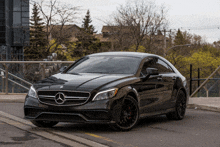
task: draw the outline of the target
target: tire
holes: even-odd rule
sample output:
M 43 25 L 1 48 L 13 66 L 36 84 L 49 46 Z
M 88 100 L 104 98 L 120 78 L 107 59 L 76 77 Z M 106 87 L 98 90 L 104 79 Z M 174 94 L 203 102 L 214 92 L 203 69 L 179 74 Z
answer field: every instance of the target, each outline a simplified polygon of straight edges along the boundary
M 33 120 L 31 121 L 35 126 L 40 127 L 42 127 L 49 128 L 54 126 L 59 123 L 55 121 L 39 121 Z
M 180 90 L 177 95 L 177 99 L 175 109 L 175 111 L 170 113 L 166 114 L 166 117 L 171 120 L 182 120 L 184 118 L 186 110 L 186 97 L 185 93 L 181 90 Z
M 113 109 L 115 109 L 117 111 L 118 117 L 118 119 L 115 119 L 116 123 L 110 125 L 112 129 L 119 131 L 128 131 L 132 129 L 137 123 L 139 118 L 139 110 L 137 102 L 133 97 L 129 96 L 125 97 L 120 105 L 115 105 Z M 117 115 L 114 116 L 116 117 L 117 117 Z M 112 114 L 114 115 L 114 113 Z

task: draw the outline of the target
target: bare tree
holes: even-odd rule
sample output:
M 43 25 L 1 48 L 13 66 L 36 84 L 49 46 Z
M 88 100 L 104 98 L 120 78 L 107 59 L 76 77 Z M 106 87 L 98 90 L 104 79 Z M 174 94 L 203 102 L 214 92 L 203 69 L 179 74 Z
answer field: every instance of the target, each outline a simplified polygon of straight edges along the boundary
M 129 1 L 126 5 L 122 5 L 116 10 L 118 11 L 114 14 L 114 18 L 113 25 L 117 26 L 120 28 L 127 27 L 128 31 L 129 29 L 129 34 L 133 42 L 129 41 L 129 42 L 134 44 L 135 46 L 135 51 L 137 51 L 139 47 L 143 42 L 143 41 L 147 41 L 150 43 L 152 39 L 153 34 L 154 35 L 160 30 L 165 28 L 167 23 L 165 16 L 166 12 L 165 7 L 163 6 L 158 7 L 154 2 L 147 0 L 139 0 L 129 3 Z
M 45 51 L 48 55 L 51 52 L 56 52 L 58 48 L 59 45 L 64 44 L 67 40 L 68 39 L 73 36 L 75 31 L 77 31 L 76 27 L 77 26 L 72 23 L 76 23 L 77 15 L 79 11 L 79 7 L 77 6 L 73 6 L 69 4 L 61 3 L 61 1 L 57 0 L 32 0 L 32 3 L 36 3 L 43 17 L 45 25 L 45 33 L 47 41 L 47 45 Z M 51 42 L 51 41 L 53 37 L 54 42 Z
M 118 26 L 108 23 L 108 25 L 107 26 L 103 26 L 102 30 L 103 36 L 104 38 L 108 38 L 108 40 L 111 44 L 111 50 L 114 51 L 127 50 L 130 45 L 132 45 L 133 38 L 131 37 L 132 35 L 130 29 L 130 27 L 128 26 Z

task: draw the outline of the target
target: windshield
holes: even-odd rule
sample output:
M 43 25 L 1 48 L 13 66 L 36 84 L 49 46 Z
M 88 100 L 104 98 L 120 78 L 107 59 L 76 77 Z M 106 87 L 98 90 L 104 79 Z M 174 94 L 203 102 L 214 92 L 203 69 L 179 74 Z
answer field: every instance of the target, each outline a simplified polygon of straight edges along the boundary
M 114 74 L 135 74 L 139 66 L 139 64 L 141 61 L 141 59 L 140 58 L 130 57 L 122 57 L 104 56 L 97 56 L 95 57 L 88 57 L 82 60 L 81 60 L 72 66 L 66 73 L 72 74 L 81 73 L 95 73 Z

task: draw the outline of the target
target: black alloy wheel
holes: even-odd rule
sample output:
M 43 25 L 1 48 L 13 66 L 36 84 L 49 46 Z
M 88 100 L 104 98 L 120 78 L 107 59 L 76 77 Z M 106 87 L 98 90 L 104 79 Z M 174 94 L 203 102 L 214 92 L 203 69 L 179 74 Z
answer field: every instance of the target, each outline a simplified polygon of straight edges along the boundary
M 55 121 L 40 121 L 32 120 L 31 122 L 38 127 L 42 127 L 49 128 L 54 126 L 59 123 Z
M 125 131 L 127 131 L 131 129 L 137 124 L 139 117 L 139 111 L 138 107 L 137 102 L 133 97 L 129 96 L 127 96 L 123 101 L 120 107 L 119 118 L 116 122 L 116 123 L 112 125 L 112 128 L 116 130 Z
M 169 113 L 166 115 L 168 119 L 173 120 L 182 120 L 184 118 L 186 110 L 186 98 L 185 94 L 181 89 L 177 95 L 176 107 L 174 112 Z

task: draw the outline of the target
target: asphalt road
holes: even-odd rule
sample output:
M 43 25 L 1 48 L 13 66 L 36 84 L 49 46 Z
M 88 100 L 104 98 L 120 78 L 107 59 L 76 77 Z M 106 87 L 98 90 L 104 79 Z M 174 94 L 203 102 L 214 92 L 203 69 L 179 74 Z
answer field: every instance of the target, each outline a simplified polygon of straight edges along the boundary
M 0 146 L 3 147 L 47 147 L 51 146 L 56 147 L 68 147 L 67 145 L 50 140 L 44 138 L 39 136 L 17 128 L 0 121 Z
M 153 147 L 157 146 L 170 147 L 187 147 L 220 147 L 220 113 L 204 111 L 199 110 L 187 109 L 186 117 L 180 121 L 172 121 L 168 120 L 165 116 L 152 117 L 141 120 L 135 128 L 128 132 L 117 132 L 113 131 L 106 125 L 82 124 L 60 123 L 52 129 L 44 129 L 42 133 L 53 132 L 61 132 L 67 138 L 81 137 L 90 141 L 96 142 L 102 145 L 111 146 L 123 146 L 132 147 L 136 146 L 141 147 Z M 68 146 L 68 145 L 59 141 L 59 139 L 55 140 L 52 140 L 43 136 L 39 135 L 39 131 L 37 135 L 30 131 L 30 127 L 25 126 L 19 125 L 17 127 L 15 121 L 10 125 L 0 120 L 0 146 L 22 146 L 22 144 L 28 146 L 32 144 L 37 147 L 41 147 L 43 144 L 52 146 L 56 147 L 61 146 Z M 0 103 L 0 111 L 7 113 L 19 118 L 23 118 L 23 103 Z M 26 127 L 26 130 L 22 129 Z

